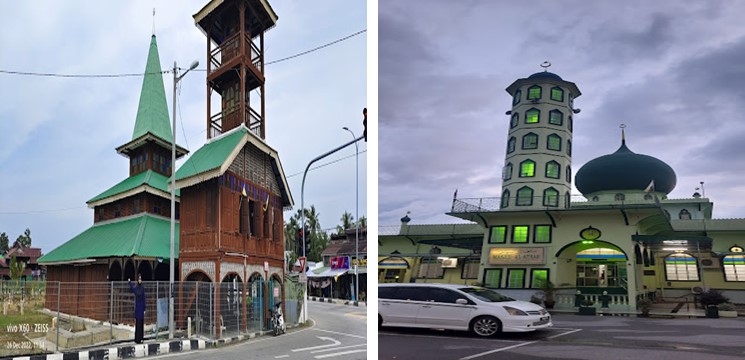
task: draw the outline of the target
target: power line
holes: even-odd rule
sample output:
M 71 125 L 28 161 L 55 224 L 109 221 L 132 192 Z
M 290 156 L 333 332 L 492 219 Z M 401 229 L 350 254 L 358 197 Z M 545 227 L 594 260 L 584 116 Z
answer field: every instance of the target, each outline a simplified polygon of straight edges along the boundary
M 326 44 L 317 47 L 297 54 L 287 57 L 272 61 L 266 63 L 265 65 L 268 65 L 277 63 L 308 54 L 313 52 L 335 44 L 346 40 L 366 32 L 366 28 L 362 30 L 355 33 Z
M 318 169 L 335 163 L 345 159 L 352 158 L 350 157 L 356 156 L 356 154 L 352 154 L 326 163 L 321 164 L 315 167 L 310 168 L 309 171 Z M 303 171 L 288 175 L 285 177 L 288 178 L 303 174 Z M 366 150 L 365 150 L 358 152 L 361 153 L 366 153 Z

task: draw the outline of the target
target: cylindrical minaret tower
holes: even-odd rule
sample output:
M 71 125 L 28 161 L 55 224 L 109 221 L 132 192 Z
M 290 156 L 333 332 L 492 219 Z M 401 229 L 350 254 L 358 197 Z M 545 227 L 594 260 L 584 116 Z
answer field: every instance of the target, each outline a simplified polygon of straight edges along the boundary
M 503 183 L 500 208 L 504 210 L 521 210 L 569 207 L 572 175 L 571 168 L 571 153 L 574 109 L 572 100 L 582 95 L 576 85 L 551 72 L 544 71 L 517 80 L 505 90 L 513 97 L 510 119 L 505 161 L 502 175 Z M 551 65 L 546 62 L 542 66 L 546 68 Z

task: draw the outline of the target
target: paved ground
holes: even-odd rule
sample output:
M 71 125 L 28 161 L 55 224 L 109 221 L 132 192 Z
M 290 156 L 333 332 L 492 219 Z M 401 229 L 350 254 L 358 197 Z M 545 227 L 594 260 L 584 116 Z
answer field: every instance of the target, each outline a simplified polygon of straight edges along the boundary
M 492 339 L 483 339 L 461 332 L 383 328 L 379 333 L 378 351 L 380 359 L 408 359 L 415 358 L 438 359 L 585 359 L 591 360 L 600 359 L 606 360 L 625 359 L 683 360 L 692 359 L 745 359 L 745 319 L 663 319 L 628 317 L 598 317 L 556 314 L 554 318 L 554 328 L 548 330 L 522 334 L 504 334 Z

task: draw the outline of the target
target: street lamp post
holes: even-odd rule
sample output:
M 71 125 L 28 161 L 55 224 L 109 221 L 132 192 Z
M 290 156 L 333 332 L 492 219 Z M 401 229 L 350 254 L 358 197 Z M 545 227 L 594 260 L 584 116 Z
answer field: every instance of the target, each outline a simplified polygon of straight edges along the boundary
M 359 188 L 359 179 L 358 156 L 359 153 L 358 148 L 358 144 L 355 140 L 356 156 L 356 211 L 355 216 L 356 222 L 355 229 L 356 227 L 355 246 L 356 259 L 355 270 L 355 296 L 354 301 L 356 305 L 359 300 L 359 279 L 358 268 L 360 263 L 358 241 L 359 243 L 359 219 L 358 210 Z M 349 131 L 353 137 L 354 140 L 356 137 L 352 130 L 347 127 L 343 127 L 343 129 Z
M 185 72 L 179 76 L 177 64 L 174 60 L 173 73 L 174 77 L 173 86 L 173 96 L 172 141 L 171 174 L 170 201 L 171 203 L 170 224 L 170 241 L 169 276 L 169 339 L 173 339 L 174 335 L 174 296 L 173 292 L 174 288 L 175 262 L 175 179 L 176 139 L 176 103 L 177 99 L 176 94 L 178 82 L 191 70 L 195 69 L 200 63 L 195 60 Z

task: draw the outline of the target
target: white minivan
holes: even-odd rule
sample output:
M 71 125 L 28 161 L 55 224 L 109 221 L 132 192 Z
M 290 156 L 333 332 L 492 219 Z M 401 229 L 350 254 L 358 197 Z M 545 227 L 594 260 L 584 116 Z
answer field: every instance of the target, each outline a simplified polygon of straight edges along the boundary
M 414 283 L 378 284 L 378 305 L 379 313 L 378 326 L 414 327 L 438 329 L 469 330 L 480 336 L 487 337 L 502 332 L 526 332 L 553 326 L 551 316 L 542 306 L 529 302 L 517 300 L 504 296 L 492 290 L 480 287 L 450 284 Z

